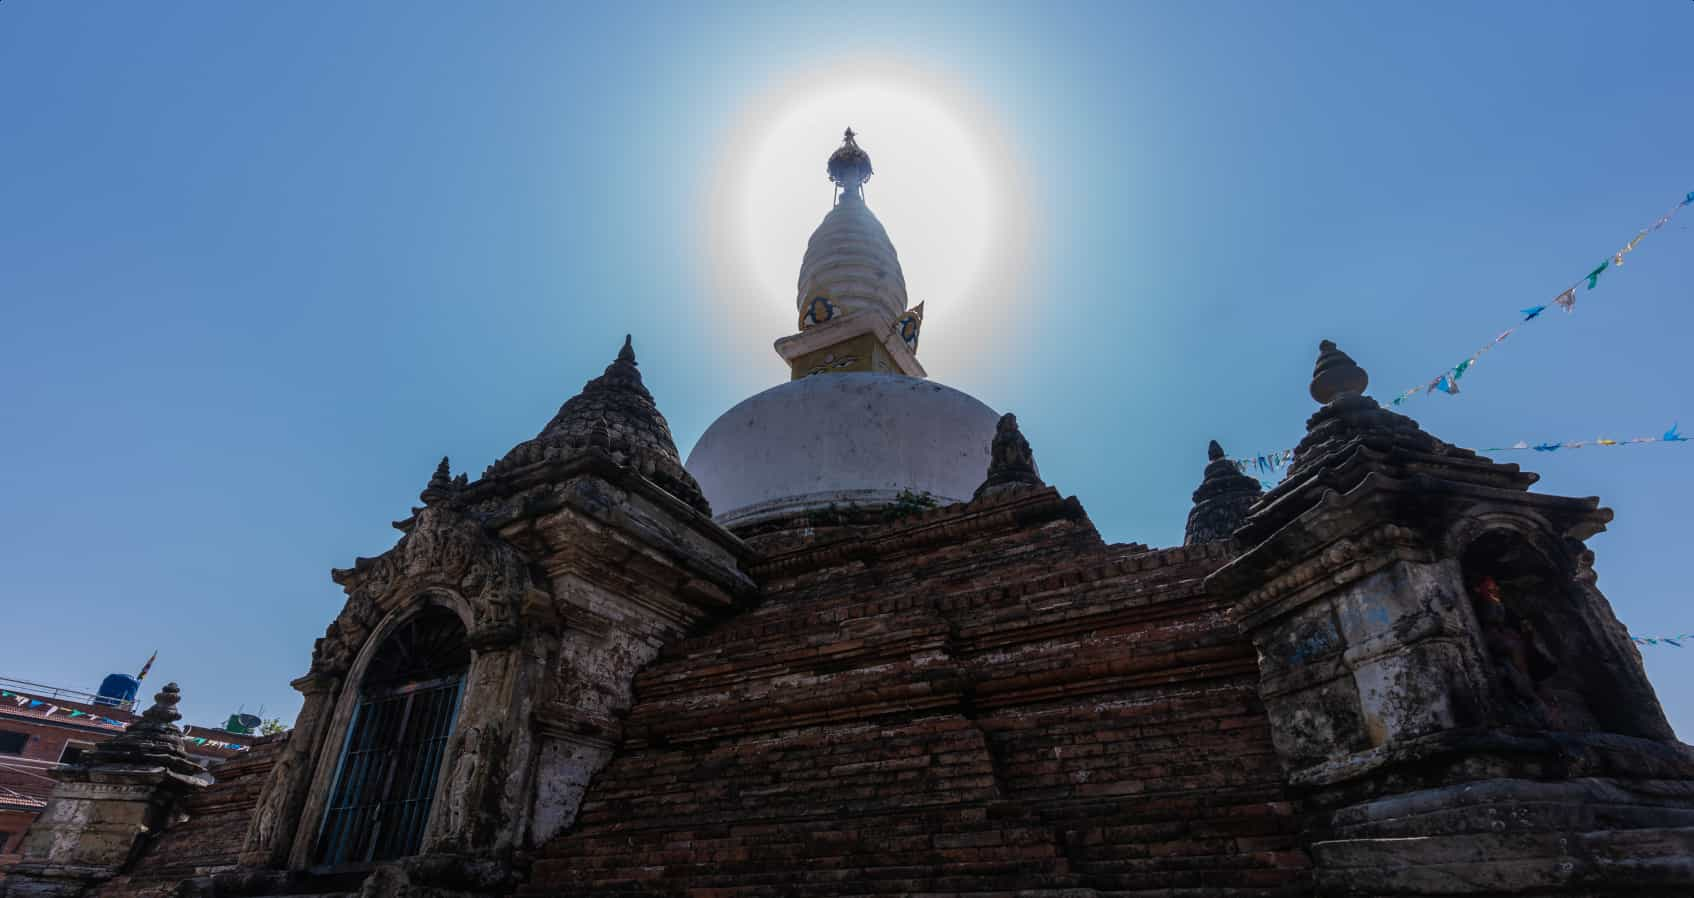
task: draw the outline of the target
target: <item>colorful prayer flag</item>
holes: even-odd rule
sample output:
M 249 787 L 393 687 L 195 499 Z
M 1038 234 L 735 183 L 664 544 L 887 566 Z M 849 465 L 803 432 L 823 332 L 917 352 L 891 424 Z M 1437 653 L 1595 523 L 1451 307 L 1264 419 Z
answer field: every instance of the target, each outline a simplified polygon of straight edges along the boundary
M 1595 267 L 1578 282 L 1578 286 L 1569 288 L 1556 296 L 1552 302 L 1569 313 L 1573 312 L 1576 300 L 1575 292 L 1584 280 L 1589 290 L 1596 288 L 1600 278 L 1608 267 L 1622 265 L 1626 254 L 1634 250 L 1650 231 L 1659 229 L 1670 221 L 1681 208 L 1694 203 L 1694 192 L 1689 192 L 1678 205 L 1660 217 L 1650 228 L 1638 231 L 1624 247 Z M 1437 378 L 1420 387 L 1407 390 L 1391 402 L 1397 407 L 1416 395 L 1420 388 L 1425 394 L 1440 389 L 1451 394 L 1458 391 L 1446 389 L 1464 373 L 1462 366 L 1451 370 L 1446 380 Z M 1546 309 L 1547 305 L 1535 305 L 1520 310 L 1524 323 L 1536 319 Z M 1514 332 L 1515 327 L 1502 332 L 1488 345 L 1479 350 L 1471 357 L 1472 361 L 1494 346 L 1502 342 Z

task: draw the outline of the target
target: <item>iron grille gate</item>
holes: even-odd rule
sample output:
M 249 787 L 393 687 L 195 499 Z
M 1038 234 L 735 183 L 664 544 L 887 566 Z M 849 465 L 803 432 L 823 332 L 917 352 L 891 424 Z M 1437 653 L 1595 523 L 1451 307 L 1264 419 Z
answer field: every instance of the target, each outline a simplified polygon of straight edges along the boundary
M 462 675 L 410 685 L 363 697 L 354 714 L 319 837 L 316 863 L 327 867 L 389 860 L 415 854 L 420 845 L 445 747 L 456 715 Z

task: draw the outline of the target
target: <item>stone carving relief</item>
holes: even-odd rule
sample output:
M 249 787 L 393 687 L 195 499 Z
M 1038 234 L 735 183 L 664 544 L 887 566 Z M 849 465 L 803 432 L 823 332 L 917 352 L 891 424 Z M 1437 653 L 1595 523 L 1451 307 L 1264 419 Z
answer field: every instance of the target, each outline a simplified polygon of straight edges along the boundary
M 466 727 L 452 743 L 450 754 L 452 765 L 447 777 L 444 831 L 451 833 L 464 832 L 470 825 L 470 809 L 476 804 L 474 788 L 480 785 L 479 774 L 483 765 L 481 748 L 482 730 L 476 727 Z
M 388 553 L 375 559 L 362 559 L 353 569 L 334 572 L 349 596 L 346 606 L 315 646 L 312 670 L 317 673 L 344 674 L 378 623 L 385 616 L 420 593 L 442 588 L 462 596 L 470 603 L 474 615 L 472 642 L 485 638 L 508 641 L 516 635 L 518 615 L 532 586 L 525 561 L 514 548 L 485 533 L 479 524 L 443 506 L 421 509 L 410 532 Z
M 352 664 L 352 648 L 348 639 L 344 638 L 337 623 L 333 621 L 326 627 L 325 635 L 315 641 L 310 668 L 313 672 L 336 676 L 344 674 Z
M 506 768 L 491 756 L 510 749 L 525 757 L 505 734 L 491 734 L 489 728 L 514 712 L 509 699 L 522 690 L 509 681 L 514 665 L 502 649 L 515 643 L 525 631 L 522 618 L 526 603 L 545 595 L 545 588 L 533 582 L 527 562 L 517 549 L 485 531 L 479 522 L 442 502 L 419 510 L 407 535 L 388 553 L 333 573 L 348 595 L 346 606 L 314 646 L 311 680 L 325 693 L 307 698 L 327 722 L 310 734 L 295 730 L 302 743 L 281 755 L 262 793 L 245 851 L 250 857 L 291 858 L 295 864 L 306 863 L 314 820 L 323 813 L 322 803 L 357 699 L 360 655 L 393 618 L 432 595 L 451 594 L 462 613 L 468 609 L 470 646 L 477 652 L 461 701 L 460 726 L 443 766 L 436 843 L 473 851 L 490 840 L 467 835 L 466 827 L 481 826 L 473 817 L 508 814 L 498 794 L 504 783 L 491 781 L 491 768 Z M 491 738 L 505 748 L 489 749 Z M 283 846 L 291 833 L 295 844 Z
M 287 826 L 287 813 L 295 782 L 300 771 L 301 761 L 296 752 L 285 752 L 273 768 L 254 814 L 253 828 L 247 843 L 247 850 L 262 850 L 275 845 L 280 834 Z

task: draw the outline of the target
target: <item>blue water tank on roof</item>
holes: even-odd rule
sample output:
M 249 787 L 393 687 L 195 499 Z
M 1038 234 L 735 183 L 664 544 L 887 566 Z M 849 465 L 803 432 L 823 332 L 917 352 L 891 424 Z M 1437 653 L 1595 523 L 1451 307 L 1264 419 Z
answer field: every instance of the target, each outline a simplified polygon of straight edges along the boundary
M 107 706 L 129 708 L 138 694 L 140 681 L 134 676 L 118 673 L 105 676 L 98 691 L 96 703 Z

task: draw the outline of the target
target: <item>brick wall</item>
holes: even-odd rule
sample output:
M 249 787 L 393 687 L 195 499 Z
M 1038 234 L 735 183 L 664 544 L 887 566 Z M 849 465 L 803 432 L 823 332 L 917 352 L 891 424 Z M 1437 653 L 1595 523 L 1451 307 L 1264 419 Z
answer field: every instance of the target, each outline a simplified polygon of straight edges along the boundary
M 1081 888 L 1115 892 L 1190 889 L 1197 895 L 1245 895 L 1306 889 L 1308 861 L 1296 844 L 1296 810 L 1284 792 L 1257 689 L 1256 655 L 1199 589 L 1199 579 L 1226 560 L 1218 546 L 1167 550 L 1104 546 L 1076 506 L 1039 492 L 936 511 L 837 541 L 770 555 L 753 569 L 764 590 L 759 607 L 699 637 L 676 644 L 638 678 L 624 748 L 592 785 L 576 829 L 544 846 L 531 872 L 530 895 L 640 893 L 709 896 L 965 893 Z

